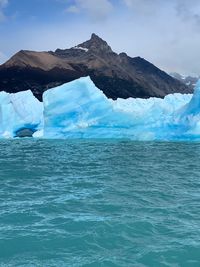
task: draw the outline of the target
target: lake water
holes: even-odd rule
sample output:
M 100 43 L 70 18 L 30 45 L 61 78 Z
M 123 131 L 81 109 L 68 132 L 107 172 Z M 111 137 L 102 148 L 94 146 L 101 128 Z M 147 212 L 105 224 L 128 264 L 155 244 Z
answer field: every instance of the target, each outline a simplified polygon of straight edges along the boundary
M 6 141 L 0 141 L 0 266 L 45 266 L 76 266 L 125 266 L 147 267 L 178 266 L 200 266 L 200 143 L 163 143 L 155 142 L 103 141 L 81 141 L 17 139 Z

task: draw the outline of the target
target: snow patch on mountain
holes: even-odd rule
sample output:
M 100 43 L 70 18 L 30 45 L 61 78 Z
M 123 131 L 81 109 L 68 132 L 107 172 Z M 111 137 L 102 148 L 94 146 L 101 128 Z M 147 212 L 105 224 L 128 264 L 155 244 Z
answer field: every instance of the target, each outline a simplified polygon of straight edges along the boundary
M 74 49 L 81 50 L 85 52 L 88 52 L 90 50 L 88 49 L 80 46 L 76 46 L 72 48 Z

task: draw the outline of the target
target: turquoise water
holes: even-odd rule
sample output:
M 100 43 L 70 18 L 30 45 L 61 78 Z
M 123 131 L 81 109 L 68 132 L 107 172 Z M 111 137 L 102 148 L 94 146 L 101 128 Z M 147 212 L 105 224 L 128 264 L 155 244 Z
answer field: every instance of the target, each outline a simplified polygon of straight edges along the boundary
M 0 266 L 102 266 L 159 266 L 200 266 L 200 143 L 165 143 L 117 141 L 55 141 L 23 139 L 23 140 L 0 141 Z

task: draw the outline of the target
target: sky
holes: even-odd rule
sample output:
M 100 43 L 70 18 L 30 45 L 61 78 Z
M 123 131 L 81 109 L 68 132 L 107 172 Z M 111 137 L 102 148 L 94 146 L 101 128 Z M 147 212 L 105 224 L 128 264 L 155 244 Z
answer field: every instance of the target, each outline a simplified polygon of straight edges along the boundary
M 108 43 L 116 53 L 125 52 L 130 56 L 140 56 L 151 62 L 160 68 L 168 72 L 177 72 L 186 75 L 200 75 L 200 55 L 199 51 L 200 45 L 200 0 L 89 0 L 0 0 L 0 32 L 1 36 L 0 47 L 0 63 L 4 62 L 15 53 L 21 49 L 41 51 L 55 50 L 57 48 L 69 48 L 89 39 L 92 33 L 95 33 L 108 42 Z

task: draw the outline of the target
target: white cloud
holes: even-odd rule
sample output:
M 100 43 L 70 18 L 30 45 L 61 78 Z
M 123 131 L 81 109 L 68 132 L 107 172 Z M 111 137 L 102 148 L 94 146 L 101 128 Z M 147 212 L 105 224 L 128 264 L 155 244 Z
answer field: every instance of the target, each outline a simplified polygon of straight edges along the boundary
M 185 0 L 170 0 L 166 1 L 162 0 L 121 0 L 126 6 L 134 11 L 139 12 L 141 16 L 142 13 L 154 15 L 156 11 L 161 12 L 162 12 L 163 8 L 169 7 L 166 9 L 168 12 L 168 8 L 171 6 L 174 10 L 178 16 L 185 20 L 190 19 L 192 19 L 197 22 L 200 23 L 200 1 L 198 0 L 189 0 L 191 1 Z
M 160 0 L 123 0 L 124 2 L 127 6 L 127 7 L 132 8 L 139 9 L 143 8 L 144 9 L 148 9 L 158 4 L 158 2 L 164 2 Z
M 162 0 L 122 0 L 125 5 L 132 11 L 133 11 L 134 15 L 141 16 L 139 17 L 148 16 L 146 17 L 154 16 L 162 12 L 166 7 L 167 6 L 169 6 L 169 2 L 172 1 L 177 1 L 175 0 L 170 0 L 166 1 Z
M 8 0 L 0 0 L 0 7 L 4 7 L 8 4 Z
M 200 67 L 199 63 L 200 59 L 200 55 L 198 52 L 198 48 L 200 45 L 200 38 L 199 34 L 200 24 L 200 1 L 198 0 L 147 0 L 120 0 L 126 7 L 126 22 L 123 18 L 121 24 L 125 30 L 122 33 L 125 40 L 129 35 L 129 40 L 126 48 L 130 55 L 139 55 L 144 57 L 151 62 L 167 71 L 176 71 L 184 74 L 199 75 L 200 73 Z
M 73 13 L 77 13 L 82 12 L 89 16 L 92 20 L 98 21 L 103 20 L 108 17 L 113 7 L 110 1 L 111 0 L 74 0 L 74 4 L 70 6 L 67 10 L 69 12 Z
M 6 20 L 5 19 L 5 14 L 4 14 L 3 10 L 7 5 L 8 4 L 8 0 L 0 0 L 0 21 Z
M 198 0 L 190 0 L 192 1 L 184 0 L 177 0 L 176 3 L 176 10 L 179 17 L 180 15 L 180 19 L 181 17 L 183 21 L 187 21 L 192 22 L 196 24 L 196 26 L 200 26 L 200 1 Z
M 79 10 L 78 6 L 74 5 L 69 6 L 66 10 L 66 12 L 74 13 L 75 14 L 80 13 L 80 8 Z

